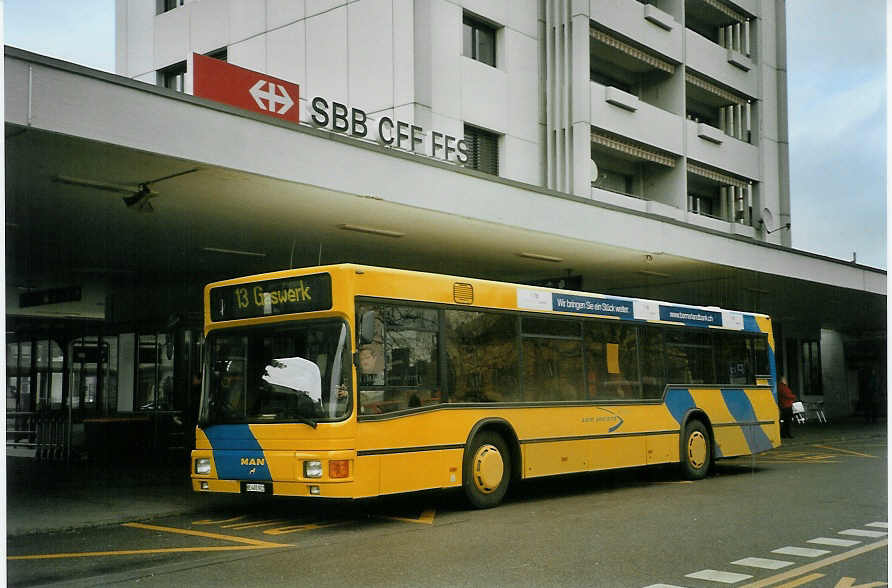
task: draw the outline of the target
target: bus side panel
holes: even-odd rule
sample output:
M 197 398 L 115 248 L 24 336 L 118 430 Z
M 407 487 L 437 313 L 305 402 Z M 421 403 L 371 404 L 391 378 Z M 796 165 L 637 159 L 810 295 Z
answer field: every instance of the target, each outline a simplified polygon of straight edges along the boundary
M 750 452 L 748 443 L 742 429 L 735 418 L 728 409 L 720 389 L 690 389 L 690 393 L 694 401 L 694 405 L 704 411 L 712 424 L 715 443 L 715 457 L 728 457 L 747 454 Z
M 523 477 L 535 477 L 592 470 L 593 446 L 593 441 L 589 440 L 545 442 L 522 444 L 524 466 Z
M 770 447 L 767 449 L 779 447 L 781 444 L 779 424 L 780 419 L 778 406 L 773 391 L 769 389 L 750 389 L 745 391 L 750 400 L 754 409 L 757 421 L 770 421 L 770 423 L 760 425 L 763 432 L 770 442 Z
M 380 494 L 389 494 L 415 490 L 442 488 L 461 485 L 461 465 L 464 449 L 447 449 L 449 450 L 425 451 L 380 455 Z
M 650 435 L 646 437 L 647 460 L 647 464 L 673 463 L 679 461 L 679 434 L 661 434 L 659 435 Z
M 381 467 L 380 460 L 381 456 L 377 455 L 357 456 L 356 466 L 355 487 L 356 491 L 355 498 L 375 496 L 380 493 L 380 473 Z
M 593 442 L 594 446 L 594 469 L 608 469 L 639 466 L 646 464 L 645 451 L 645 436 L 631 436 L 629 437 L 619 437 L 615 439 L 597 439 Z
M 779 446 L 778 421 L 777 410 L 771 389 L 753 389 L 731 388 L 713 389 L 709 388 L 670 389 L 667 394 L 666 404 L 675 419 L 681 424 L 688 411 L 695 408 L 704 410 L 712 425 L 715 442 L 715 457 L 720 458 L 754 454 Z

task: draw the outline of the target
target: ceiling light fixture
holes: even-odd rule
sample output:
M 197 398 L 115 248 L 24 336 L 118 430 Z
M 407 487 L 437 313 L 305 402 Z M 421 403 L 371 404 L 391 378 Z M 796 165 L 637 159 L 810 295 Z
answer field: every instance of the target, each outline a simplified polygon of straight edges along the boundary
M 266 253 L 259 252 L 255 252 L 240 250 L 235 250 L 223 248 L 211 247 L 202 247 L 202 250 L 210 252 L 227 254 L 248 256 L 259 257 L 266 257 Z
M 351 224 L 340 224 L 338 228 L 352 231 L 394 238 L 400 238 L 405 236 L 406 233 L 390 230 Z
M 522 257 L 539 260 L 552 262 L 559 263 L 564 261 L 564 259 L 559 257 L 541 254 L 529 252 L 521 252 L 517 254 Z

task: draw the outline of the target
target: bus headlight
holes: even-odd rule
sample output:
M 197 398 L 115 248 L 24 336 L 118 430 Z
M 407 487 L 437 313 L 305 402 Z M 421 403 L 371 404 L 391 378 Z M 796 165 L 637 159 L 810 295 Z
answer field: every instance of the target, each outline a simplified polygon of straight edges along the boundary
M 304 478 L 321 478 L 323 472 L 322 465 L 321 461 L 315 460 L 310 461 L 304 461 Z
M 210 458 L 196 458 L 194 467 L 196 474 L 201 475 L 206 475 L 210 474 L 211 470 Z

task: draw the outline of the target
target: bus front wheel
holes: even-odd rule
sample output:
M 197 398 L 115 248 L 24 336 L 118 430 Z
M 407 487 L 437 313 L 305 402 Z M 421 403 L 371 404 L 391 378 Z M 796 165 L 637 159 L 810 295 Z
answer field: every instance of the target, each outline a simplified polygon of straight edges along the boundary
M 483 431 L 476 435 L 470 445 L 466 448 L 463 466 L 463 489 L 468 500 L 473 507 L 480 508 L 488 508 L 493 507 L 500 503 L 507 490 L 511 474 L 511 457 L 504 439 L 496 433 L 491 431 Z
M 700 420 L 692 420 L 687 423 L 682 440 L 682 452 L 681 461 L 682 473 L 686 479 L 695 480 L 704 478 L 707 474 L 712 462 L 712 449 L 709 433 L 705 425 Z

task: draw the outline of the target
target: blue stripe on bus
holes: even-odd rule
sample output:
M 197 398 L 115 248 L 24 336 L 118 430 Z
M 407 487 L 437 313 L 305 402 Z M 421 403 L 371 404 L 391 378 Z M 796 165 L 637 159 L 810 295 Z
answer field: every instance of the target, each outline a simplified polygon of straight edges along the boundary
M 743 330 L 749 332 L 761 333 L 762 332 L 758 324 L 754 315 L 744 314 L 743 317 Z
M 721 392 L 725 403 L 730 413 L 738 423 L 755 423 L 757 419 L 751 401 L 743 389 L 722 389 Z M 773 448 L 771 441 L 759 425 L 743 425 L 742 430 L 750 449 L 753 454 Z
M 691 408 L 694 408 L 695 403 L 688 389 L 678 389 L 674 388 L 667 391 L 665 404 L 675 420 L 681 425 L 685 415 Z
M 213 449 L 213 456 L 218 479 L 258 480 L 272 480 L 262 448 L 246 423 L 238 425 L 217 425 L 209 427 L 204 431 Z

